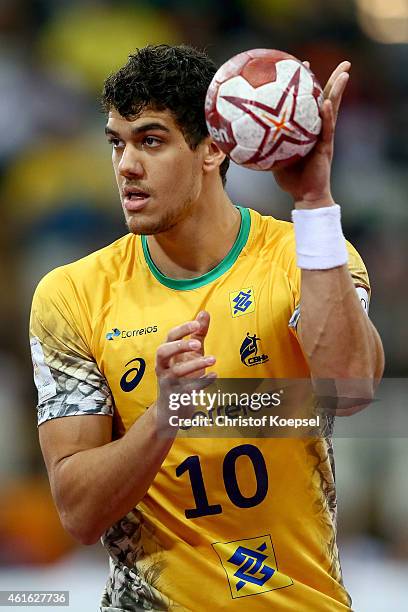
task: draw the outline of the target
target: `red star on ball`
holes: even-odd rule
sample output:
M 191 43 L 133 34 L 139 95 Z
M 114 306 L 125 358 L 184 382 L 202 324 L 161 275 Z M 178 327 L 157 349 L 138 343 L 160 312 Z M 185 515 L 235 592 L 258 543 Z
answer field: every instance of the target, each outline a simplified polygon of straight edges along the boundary
M 292 78 L 283 92 L 276 106 L 272 107 L 268 105 L 254 100 L 250 100 L 234 96 L 223 96 L 221 97 L 243 111 L 253 119 L 256 123 L 264 128 L 265 132 L 261 143 L 257 151 L 246 163 L 257 163 L 263 161 L 273 154 L 284 141 L 297 145 L 305 145 L 314 143 L 316 139 L 316 135 L 307 130 L 295 120 L 295 114 L 297 106 L 297 97 L 299 89 L 300 76 L 302 68 L 299 66 Z M 272 143 L 270 147 L 266 149 L 269 139 L 271 130 L 275 131 L 272 139 Z M 297 138 L 294 134 L 295 128 L 304 136 L 304 139 Z M 289 97 L 292 90 L 294 95 Z

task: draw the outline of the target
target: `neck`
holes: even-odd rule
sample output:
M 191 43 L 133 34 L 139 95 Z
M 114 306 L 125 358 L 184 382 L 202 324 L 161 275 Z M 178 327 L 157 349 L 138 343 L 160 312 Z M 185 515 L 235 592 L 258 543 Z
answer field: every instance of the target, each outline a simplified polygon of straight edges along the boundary
M 218 265 L 231 249 L 239 232 L 241 218 L 239 212 L 230 200 L 224 190 L 220 190 L 213 198 L 207 193 L 206 202 L 198 200 L 194 205 L 190 214 L 169 231 L 147 237 L 151 257 L 156 266 L 164 275 L 174 279 L 190 279 L 203 275 Z

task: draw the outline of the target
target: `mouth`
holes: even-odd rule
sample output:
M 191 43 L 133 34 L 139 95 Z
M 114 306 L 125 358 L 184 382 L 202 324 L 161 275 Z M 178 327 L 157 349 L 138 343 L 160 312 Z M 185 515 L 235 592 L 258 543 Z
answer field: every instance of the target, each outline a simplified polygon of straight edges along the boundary
M 123 204 L 127 211 L 135 211 L 139 210 L 145 206 L 151 195 L 141 190 L 134 188 L 126 187 L 123 191 Z

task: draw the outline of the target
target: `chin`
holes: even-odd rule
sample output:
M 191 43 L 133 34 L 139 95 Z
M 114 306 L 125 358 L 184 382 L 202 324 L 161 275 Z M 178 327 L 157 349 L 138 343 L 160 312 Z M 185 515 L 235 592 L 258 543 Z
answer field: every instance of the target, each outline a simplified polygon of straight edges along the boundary
M 127 226 L 130 232 L 136 235 L 152 235 L 162 233 L 167 231 L 173 227 L 177 224 L 177 220 L 170 220 L 168 217 L 160 219 L 145 219 L 133 217 L 126 219 Z
M 174 207 L 168 207 L 164 209 L 158 209 L 142 210 L 136 213 L 125 215 L 126 223 L 130 232 L 137 235 L 151 235 L 163 233 L 172 229 L 185 219 L 191 211 L 191 203 L 188 199 L 182 206 Z

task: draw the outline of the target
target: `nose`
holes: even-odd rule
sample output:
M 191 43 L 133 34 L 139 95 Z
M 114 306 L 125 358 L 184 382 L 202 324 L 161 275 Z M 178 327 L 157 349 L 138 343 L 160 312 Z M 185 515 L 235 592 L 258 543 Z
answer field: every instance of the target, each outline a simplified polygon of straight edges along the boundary
M 130 178 L 135 177 L 140 178 L 143 176 L 144 172 L 143 166 L 139 158 L 138 151 L 131 144 L 127 144 L 124 149 L 120 160 L 118 166 L 118 170 L 119 174 L 126 178 Z

